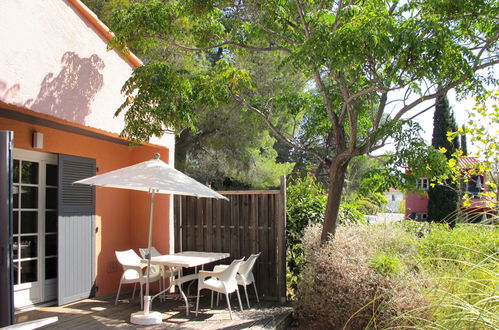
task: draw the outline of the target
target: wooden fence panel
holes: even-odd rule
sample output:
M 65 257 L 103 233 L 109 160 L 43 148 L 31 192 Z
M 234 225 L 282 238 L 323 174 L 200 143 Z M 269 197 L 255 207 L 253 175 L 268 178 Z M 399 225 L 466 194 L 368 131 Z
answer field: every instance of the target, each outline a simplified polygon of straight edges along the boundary
M 233 259 L 246 258 L 251 254 L 261 252 L 260 257 L 255 266 L 254 273 L 259 294 L 262 299 L 285 301 L 286 292 L 285 259 L 286 252 L 285 239 L 286 218 L 285 213 L 285 199 L 286 183 L 283 177 L 280 190 L 254 191 L 228 191 L 219 193 L 229 198 L 229 202 L 221 200 L 196 198 L 188 196 L 175 196 L 175 252 L 191 250 L 213 252 L 228 252 L 231 256 L 231 260 L 223 260 L 228 263 Z

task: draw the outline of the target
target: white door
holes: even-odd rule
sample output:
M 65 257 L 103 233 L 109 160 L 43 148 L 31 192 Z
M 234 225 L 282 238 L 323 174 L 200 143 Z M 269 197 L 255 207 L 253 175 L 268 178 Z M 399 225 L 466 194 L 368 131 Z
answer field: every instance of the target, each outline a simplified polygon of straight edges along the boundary
M 14 149 L 13 194 L 13 251 L 14 285 L 14 304 L 16 308 L 24 307 L 43 302 L 54 300 L 57 296 L 57 192 L 58 176 L 57 155 L 18 149 Z

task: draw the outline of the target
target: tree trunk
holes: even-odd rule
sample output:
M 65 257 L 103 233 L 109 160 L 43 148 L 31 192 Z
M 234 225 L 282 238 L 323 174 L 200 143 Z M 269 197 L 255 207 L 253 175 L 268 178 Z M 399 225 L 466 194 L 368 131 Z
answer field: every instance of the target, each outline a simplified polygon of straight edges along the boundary
M 326 207 L 326 211 L 321 238 L 322 243 L 326 241 L 330 235 L 335 235 L 336 230 L 338 223 L 339 210 L 345 177 L 349 161 L 346 161 L 342 163 L 337 160 L 334 160 L 329 170 L 329 177 L 328 198 Z

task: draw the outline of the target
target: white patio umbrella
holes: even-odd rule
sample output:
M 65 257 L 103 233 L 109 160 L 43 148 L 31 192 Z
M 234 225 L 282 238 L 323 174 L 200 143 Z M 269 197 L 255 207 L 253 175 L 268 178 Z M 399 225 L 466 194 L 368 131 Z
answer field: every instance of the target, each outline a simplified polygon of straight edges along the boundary
M 154 208 L 154 197 L 156 193 L 164 194 L 193 196 L 200 197 L 222 199 L 228 200 L 227 198 L 179 171 L 159 159 L 159 154 L 156 153 L 153 160 L 147 161 L 74 182 L 74 183 L 133 190 L 146 191 L 151 194 L 149 226 L 147 266 L 150 267 L 150 260 L 152 241 L 153 214 Z M 132 322 L 139 324 L 156 324 L 161 322 L 161 314 L 157 312 L 150 312 L 149 279 L 149 272 L 148 270 L 146 284 L 146 294 L 144 297 L 144 311 L 132 314 Z

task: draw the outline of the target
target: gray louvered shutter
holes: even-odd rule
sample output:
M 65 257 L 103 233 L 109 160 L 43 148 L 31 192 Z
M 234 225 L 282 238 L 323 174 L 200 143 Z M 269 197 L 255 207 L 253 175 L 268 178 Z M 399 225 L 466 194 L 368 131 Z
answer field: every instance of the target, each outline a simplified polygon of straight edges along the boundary
M 95 209 L 95 188 L 90 186 L 77 184 L 73 185 L 74 181 L 96 175 L 96 163 L 94 159 L 65 155 L 59 155 L 58 167 L 59 171 L 58 182 L 58 304 L 61 305 L 87 298 L 93 295 L 95 278 L 95 225 L 94 221 Z

